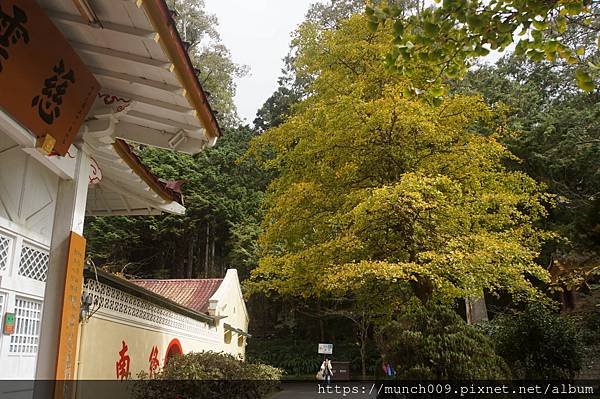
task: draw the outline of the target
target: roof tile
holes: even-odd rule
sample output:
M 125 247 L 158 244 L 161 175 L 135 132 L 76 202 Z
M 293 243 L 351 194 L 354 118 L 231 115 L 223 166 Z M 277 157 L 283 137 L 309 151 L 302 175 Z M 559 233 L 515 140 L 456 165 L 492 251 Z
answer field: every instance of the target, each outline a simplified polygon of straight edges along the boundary
M 129 280 L 133 283 L 188 308 L 201 313 L 207 313 L 210 298 L 216 291 L 224 279 L 170 279 L 154 280 L 144 279 L 142 280 Z

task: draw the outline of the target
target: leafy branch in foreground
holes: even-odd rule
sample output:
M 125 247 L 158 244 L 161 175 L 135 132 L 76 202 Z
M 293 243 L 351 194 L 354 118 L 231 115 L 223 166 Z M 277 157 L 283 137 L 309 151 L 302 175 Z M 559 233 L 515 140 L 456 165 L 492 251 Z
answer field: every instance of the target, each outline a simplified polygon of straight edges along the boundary
M 489 54 L 491 50 L 503 51 L 514 45 L 516 55 L 524 54 L 533 61 L 554 61 L 561 60 L 566 63 L 579 65 L 574 74 L 578 85 L 582 90 L 592 91 L 595 87 L 594 77 L 598 75 L 600 64 L 598 53 L 600 46 L 600 5 L 590 0 L 493 0 L 489 1 L 473 0 L 437 0 L 435 5 L 416 12 L 412 12 L 393 1 L 383 3 L 389 5 L 367 6 L 366 12 L 370 29 L 374 31 L 387 24 L 393 29 L 393 46 L 386 56 L 386 65 L 410 76 L 423 67 L 430 69 L 427 89 L 436 96 L 442 96 L 442 80 L 461 77 L 466 73 L 472 60 Z M 577 40 L 572 40 L 572 35 L 590 34 L 597 36 L 594 48 L 577 47 Z

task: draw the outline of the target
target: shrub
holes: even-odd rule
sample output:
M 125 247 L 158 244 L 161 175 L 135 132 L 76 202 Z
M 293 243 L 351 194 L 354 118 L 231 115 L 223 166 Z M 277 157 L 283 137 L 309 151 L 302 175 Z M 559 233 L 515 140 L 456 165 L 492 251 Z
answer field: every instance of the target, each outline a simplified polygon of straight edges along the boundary
M 503 357 L 510 366 L 514 377 L 520 379 L 571 379 L 581 369 L 582 361 L 582 344 L 573 321 L 541 305 L 531 305 L 525 310 L 516 314 L 499 316 L 489 325 L 491 336 L 496 343 L 497 353 Z
M 575 313 L 570 314 L 569 316 L 578 330 L 583 346 L 595 346 L 600 345 L 600 308 L 592 308 Z
M 586 363 L 595 362 L 600 356 L 600 308 L 596 308 L 578 314 L 575 318 L 575 324 L 581 333 L 580 334 L 581 339 L 584 350 L 583 356 Z
M 269 365 L 245 362 L 229 354 L 210 352 L 193 353 L 171 358 L 168 363 L 157 375 L 150 377 L 144 372 L 139 374 L 140 381 L 135 383 L 134 392 L 136 397 L 142 399 L 161 399 L 204 398 L 208 399 L 235 398 L 255 399 L 262 398 L 278 386 L 282 371 Z
M 377 335 L 377 341 L 385 361 L 391 363 L 396 371 L 398 379 L 433 379 L 464 380 L 505 379 L 510 377 L 510 371 L 504 360 L 496 354 L 491 340 L 476 328 L 468 324 L 452 309 L 442 305 L 430 303 L 426 305 L 414 302 L 406 307 L 394 321 L 381 328 Z

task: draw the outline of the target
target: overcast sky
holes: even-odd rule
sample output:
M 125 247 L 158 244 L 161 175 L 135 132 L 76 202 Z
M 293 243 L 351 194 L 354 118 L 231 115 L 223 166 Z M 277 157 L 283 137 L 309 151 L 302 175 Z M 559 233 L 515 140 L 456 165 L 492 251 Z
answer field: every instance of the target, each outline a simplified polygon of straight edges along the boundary
M 277 81 L 283 66 L 282 60 L 288 51 L 292 31 L 302 22 L 310 4 L 316 0 L 205 0 L 206 8 L 208 12 L 216 15 L 219 21 L 218 30 L 224 43 L 231 52 L 234 62 L 246 65 L 250 68 L 249 75 L 237 81 L 237 94 L 235 99 L 239 115 L 249 123 L 253 121 L 257 110 L 273 92 L 277 87 Z
M 324 0 L 205 0 L 207 12 L 216 15 L 219 21 L 218 30 L 224 44 L 229 48 L 234 62 L 249 66 L 249 75 L 237 81 L 237 92 L 235 100 L 240 117 L 250 124 L 254 120 L 256 112 L 277 88 L 277 80 L 280 75 L 283 64 L 282 58 L 288 53 L 291 34 L 303 20 L 306 12 L 312 3 Z M 488 63 L 494 62 L 499 58 L 500 54 L 493 52 L 483 59 Z

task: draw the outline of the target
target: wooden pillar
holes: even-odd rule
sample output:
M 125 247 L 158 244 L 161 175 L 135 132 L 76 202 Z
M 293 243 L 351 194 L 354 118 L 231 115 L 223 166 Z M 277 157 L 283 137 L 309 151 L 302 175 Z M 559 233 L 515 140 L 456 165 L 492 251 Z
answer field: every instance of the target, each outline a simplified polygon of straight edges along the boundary
M 57 365 L 59 334 L 67 268 L 68 249 L 71 230 L 83 236 L 83 229 L 88 189 L 90 165 L 90 157 L 82 150 L 78 152 L 75 176 L 73 180 L 60 180 L 57 197 L 50 252 L 48 274 L 44 297 L 40 342 L 37 359 L 36 380 L 54 380 Z M 42 392 L 36 388 L 35 397 L 48 397 L 46 392 Z

